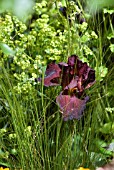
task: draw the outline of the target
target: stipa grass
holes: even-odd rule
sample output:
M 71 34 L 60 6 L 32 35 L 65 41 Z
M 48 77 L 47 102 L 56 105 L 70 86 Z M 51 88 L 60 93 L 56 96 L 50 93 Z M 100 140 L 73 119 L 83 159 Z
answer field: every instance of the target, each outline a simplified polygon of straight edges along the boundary
M 53 88 L 47 89 L 43 87 L 38 87 L 41 91 L 36 91 L 37 95 L 35 96 L 30 91 L 29 97 L 30 97 L 29 101 L 25 103 L 24 99 L 20 97 L 20 98 L 16 97 L 18 96 L 13 90 L 13 83 L 11 79 L 9 79 L 8 73 L 4 69 L 4 79 L 1 80 L 1 95 L 7 102 L 9 110 L 4 113 L 9 117 L 6 128 L 8 134 L 6 138 L 11 145 L 5 143 L 4 138 L 2 138 L 4 151 L 8 151 L 9 155 L 6 161 L 10 164 L 11 168 L 15 168 L 30 169 L 59 169 L 71 169 L 71 170 L 80 166 L 93 168 L 95 166 L 95 162 L 100 159 L 104 155 L 97 153 L 99 149 L 95 147 L 100 134 L 99 133 L 99 129 L 103 123 L 105 119 L 104 107 L 101 105 L 103 104 L 107 94 L 104 94 L 104 97 L 101 97 L 99 91 L 97 83 L 89 92 L 90 97 L 91 95 L 91 101 L 87 105 L 87 109 L 84 113 L 84 117 L 79 121 L 73 121 L 63 122 L 61 116 L 61 115 L 55 102 L 56 97 L 59 89 Z M 14 147 L 16 151 L 15 154 L 11 152 Z M 15 136 L 13 137 L 10 136 L 15 134 Z

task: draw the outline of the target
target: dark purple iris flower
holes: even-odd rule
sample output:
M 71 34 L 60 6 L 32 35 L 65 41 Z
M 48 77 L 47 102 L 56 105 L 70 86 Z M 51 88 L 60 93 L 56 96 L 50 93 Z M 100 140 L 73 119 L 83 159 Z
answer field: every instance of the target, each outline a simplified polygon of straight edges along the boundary
M 92 86 L 95 82 L 95 71 L 88 66 L 87 63 L 83 63 L 76 55 L 73 55 L 68 58 L 68 62 L 66 63 L 62 62 L 57 64 L 54 62 L 50 63 L 47 67 L 45 74 L 44 82 L 44 86 L 52 86 L 61 85 L 62 87 L 62 91 L 58 97 L 57 96 L 56 101 L 59 106 L 63 116 L 64 121 L 70 120 L 73 119 L 80 119 L 86 106 L 86 102 L 90 99 L 89 98 L 88 96 L 84 97 L 84 90 Z

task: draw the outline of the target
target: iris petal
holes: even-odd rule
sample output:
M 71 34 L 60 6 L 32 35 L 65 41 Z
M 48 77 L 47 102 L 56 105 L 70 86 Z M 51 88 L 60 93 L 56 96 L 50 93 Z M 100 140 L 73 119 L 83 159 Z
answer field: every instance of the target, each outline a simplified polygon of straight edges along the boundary
M 48 87 L 49 86 L 51 86 L 60 85 L 59 78 L 60 78 L 60 74 L 61 70 L 59 66 L 57 66 L 59 65 L 54 63 L 56 62 L 51 62 L 53 63 L 50 63 L 47 67 L 45 74 L 46 75 L 44 79 L 44 85 Z
M 62 113 L 63 119 L 65 121 L 75 119 L 80 119 L 82 117 L 84 109 L 86 108 L 86 103 L 89 99 L 88 95 L 87 98 L 86 96 L 84 100 L 79 99 L 75 96 L 65 95 L 60 94 L 56 99 L 56 101 L 59 106 Z

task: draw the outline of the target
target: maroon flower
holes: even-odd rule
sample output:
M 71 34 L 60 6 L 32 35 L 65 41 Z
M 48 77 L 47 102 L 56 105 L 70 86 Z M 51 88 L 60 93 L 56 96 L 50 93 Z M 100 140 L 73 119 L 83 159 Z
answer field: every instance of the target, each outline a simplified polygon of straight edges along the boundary
M 44 83 L 44 85 L 48 87 L 49 86 L 61 85 L 62 86 L 62 90 L 61 94 L 57 97 L 56 101 L 59 106 L 63 116 L 63 118 L 66 122 L 69 119 L 80 119 L 83 114 L 84 108 L 85 110 L 86 102 L 87 102 L 89 98 L 88 96 L 84 97 L 84 90 L 92 86 L 95 82 L 95 71 L 88 66 L 87 63 L 83 63 L 76 55 L 73 55 L 68 58 L 68 63 L 66 63 L 62 62 L 57 64 L 54 62 L 50 63 L 47 67 L 45 74 Z M 83 99 L 81 99 L 82 97 L 83 94 Z
M 81 60 L 80 61 L 76 55 L 72 55 L 68 60 L 68 63 L 66 63 L 62 62 L 57 64 L 54 62 L 50 63 L 47 67 L 45 74 L 46 75 L 44 79 L 44 85 L 46 86 L 50 86 L 61 85 L 63 89 L 70 84 L 70 83 L 74 78 L 76 76 L 78 77 L 77 82 L 76 81 L 78 91 L 83 91 L 84 89 L 89 87 L 95 83 L 95 71 L 88 66 L 87 63 L 83 63 Z

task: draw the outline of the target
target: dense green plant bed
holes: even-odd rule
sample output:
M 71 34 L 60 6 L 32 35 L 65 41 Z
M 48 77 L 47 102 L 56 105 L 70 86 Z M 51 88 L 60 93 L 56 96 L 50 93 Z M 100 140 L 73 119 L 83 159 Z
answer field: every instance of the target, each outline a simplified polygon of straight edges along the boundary
M 8 167 L 12 170 L 14 169 L 31 170 L 39 169 L 50 170 L 74 170 L 80 167 L 88 168 L 92 170 L 105 164 L 113 158 L 114 154 L 114 107 L 113 103 L 114 95 L 114 57 L 113 59 L 114 47 L 113 41 L 114 35 L 113 20 L 114 12 L 113 8 L 105 8 L 95 15 L 90 15 L 87 9 L 81 0 L 77 2 L 73 1 L 44 1 L 39 2 L 35 1 L 31 6 L 32 12 L 26 15 L 24 20 L 17 14 L 13 8 L 1 11 L 0 16 L 0 167 Z M 70 113 L 73 108 L 75 112 Z

